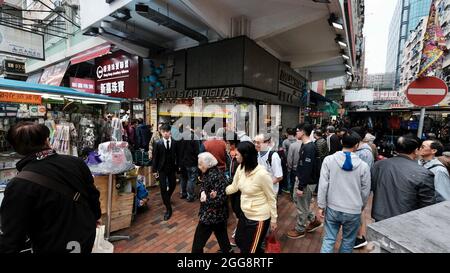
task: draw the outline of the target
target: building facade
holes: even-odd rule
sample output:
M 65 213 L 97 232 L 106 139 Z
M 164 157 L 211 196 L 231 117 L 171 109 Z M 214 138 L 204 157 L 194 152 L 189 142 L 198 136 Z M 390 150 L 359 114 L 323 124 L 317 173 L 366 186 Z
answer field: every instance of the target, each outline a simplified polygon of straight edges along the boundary
M 406 41 L 411 33 L 420 21 L 423 16 L 428 16 L 432 0 L 398 0 L 390 25 L 389 32 L 387 57 L 386 60 L 386 73 L 395 72 L 395 85 L 397 88 L 400 84 L 400 69 L 403 58 L 403 54 Z
M 420 66 L 420 62 L 423 48 L 423 42 L 424 36 L 426 32 L 426 28 L 428 17 L 422 17 L 417 26 L 415 30 L 412 31 L 406 43 L 401 64 L 400 73 L 400 88 L 406 87 L 410 82 L 414 80 L 417 75 L 419 71 Z

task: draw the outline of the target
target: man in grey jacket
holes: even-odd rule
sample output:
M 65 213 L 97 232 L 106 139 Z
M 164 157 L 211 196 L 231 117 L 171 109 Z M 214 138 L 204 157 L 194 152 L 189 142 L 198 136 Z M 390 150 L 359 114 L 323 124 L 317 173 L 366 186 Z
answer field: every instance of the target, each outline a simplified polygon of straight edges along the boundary
M 396 148 L 397 156 L 385 160 L 377 161 L 372 169 L 371 175 L 373 196 L 372 209 L 372 218 L 379 221 L 402 214 L 424 207 L 431 205 L 435 203 L 435 197 L 434 176 L 432 172 L 423 167 L 418 165 L 416 161 L 419 147 L 421 146 L 420 141 L 416 136 L 401 136 L 397 141 Z
M 287 157 L 287 165 L 289 178 L 291 183 L 290 183 L 289 188 L 291 199 L 292 197 L 295 181 L 297 167 L 300 155 L 300 150 L 302 145 L 302 141 L 300 140 L 296 140 L 296 142 L 290 145 Z
M 360 223 L 361 214 L 367 202 L 370 192 L 370 171 L 369 166 L 358 157 L 355 152 L 361 139 L 359 135 L 354 132 L 352 132 L 343 136 L 343 150 L 336 153 L 325 158 L 322 165 L 318 193 L 318 216 L 325 219 L 325 234 L 322 245 L 321 253 L 331 253 L 333 252 L 339 230 L 342 225 L 343 232 L 339 252 L 342 253 L 352 253 Z
M 442 144 L 437 140 L 427 140 L 422 143 L 420 150 L 420 154 L 422 158 L 418 164 L 424 167 L 431 171 L 434 175 L 434 181 L 436 197 L 436 202 L 449 201 L 450 199 L 450 177 L 447 168 L 441 162 L 437 157 L 442 155 L 444 148 Z

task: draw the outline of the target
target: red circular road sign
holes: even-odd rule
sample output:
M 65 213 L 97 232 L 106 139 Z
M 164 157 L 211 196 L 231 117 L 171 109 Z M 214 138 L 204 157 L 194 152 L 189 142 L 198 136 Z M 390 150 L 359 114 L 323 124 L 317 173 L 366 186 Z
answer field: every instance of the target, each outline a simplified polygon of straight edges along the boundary
M 442 80 L 436 77 L 421 77 L 412 82 L 408 87 L 406 91 L 406 96 L 411 103 L 415 105 L 424 107 L 429 106 L 435 105 L 441 102 L 446 96 L 448 92 L 448 87 L 446 83 Z

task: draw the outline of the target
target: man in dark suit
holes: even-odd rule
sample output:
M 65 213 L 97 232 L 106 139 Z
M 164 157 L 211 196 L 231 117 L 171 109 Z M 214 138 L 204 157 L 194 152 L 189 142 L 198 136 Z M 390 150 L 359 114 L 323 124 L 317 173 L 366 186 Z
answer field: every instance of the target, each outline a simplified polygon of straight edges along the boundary
M 171 218 L 172 213 L 172 209 L 170 199 L 175 189 L 176 185 L 177 158 L 177 152 L 176 143 L 171 136 L 171 125 L 166 124 L 161 126 L 161 130 L 162 138 L 156 143 L 154 148 L 153 155 L 152 169 L 155 174 L 155 178 L 159 177 L 161 194 L 163 202 L 166 207 L 166 212 L 164 216 L 164 220 L 166 221 Z
M 342 146 L 340 137 L 339 136 L 335 134 L 335 127 L 333 126 L 328 126 L 327 129 L 327 143 L 329 154 L 330 155 L 334 154 L 335 152 L 340 151 L 342 150 Z

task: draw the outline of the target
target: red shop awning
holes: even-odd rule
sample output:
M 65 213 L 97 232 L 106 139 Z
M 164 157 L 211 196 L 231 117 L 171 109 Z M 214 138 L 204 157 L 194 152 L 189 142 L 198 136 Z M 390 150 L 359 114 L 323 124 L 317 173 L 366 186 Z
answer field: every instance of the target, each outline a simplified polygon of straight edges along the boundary
M 95 58 L 100 57 L 110 52 L 111 48 L 111 44 L 103 44 L 98 46 L 97 46 L 86 51 L 78 54 L 71 58 L 71 61 L 70 59 L 72 65 L 87 61 L 88 61 Z

